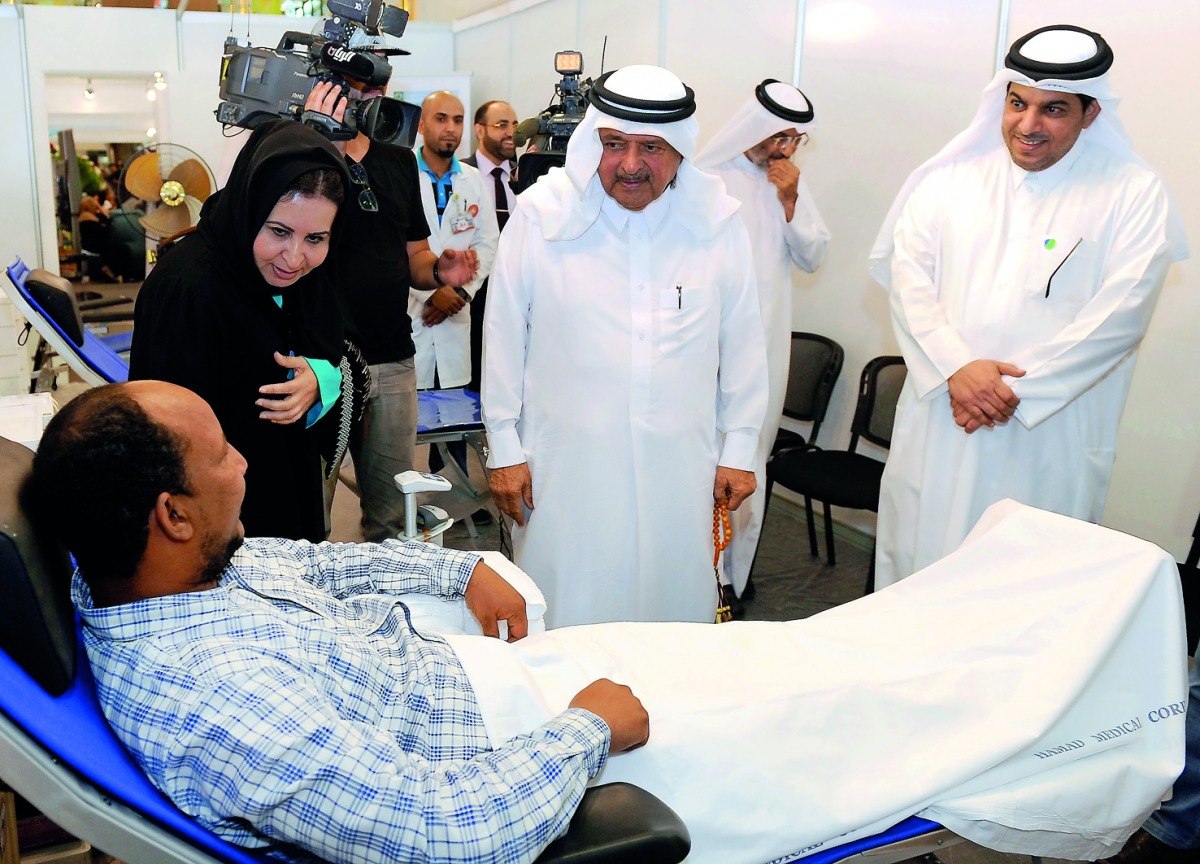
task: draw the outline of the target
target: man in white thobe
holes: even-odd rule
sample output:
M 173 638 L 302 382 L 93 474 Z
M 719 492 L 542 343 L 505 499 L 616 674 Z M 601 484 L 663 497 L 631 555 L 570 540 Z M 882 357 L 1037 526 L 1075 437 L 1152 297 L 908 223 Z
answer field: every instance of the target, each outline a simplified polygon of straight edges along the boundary
M 754 455 L 766 405 L 766 362 L 750 244 L 733 200 L 717 180 L 692 166 L 696 133 L 693 92 L 666 69 L 636 65 L 601 76 L 591 90 L 591 106 L 570 140 L 564 169 L 555 169 L 525 192 L 502 237 L 493 271 L 486 320 L 482 402 L 490 449 L 490 485 L 498 507 L 517 523 L 513 533 L 515 558 L 547 594 L 553 626 L 617 620 L 712 621 L 718 596 L 714 568 L 714 501 L 734 511 L 754 487 Z
M 953 550 L 988 505 L 1005 497 L 1096 523 L 1101 517 L 1114 458 L 1117 429 L 1141 341 L 1171 262 L 1187 256 L 1182 231 L 1160 177 L 1135 155 L 1115 112 L 1116 99 L 1107 82 L 1113 54 L 1101 36 L 1065 24 L 1036 30 L 1014 43 L 1005 65 L 987 88 L 973 125 L 910 177 L 893 207 L 871 254 L 873 275 L 889 290 L 895 332 L 908 366 L 880 500 L 876 580 L 885 587 Z
M 766 463 L 779 428 L 789 372 L 792 323 L 792 264 L 811 274 L 826 258 L 830 236 L 793 157 L 816 125 L 812 104 L 798 88 L 769 78 L 757 86 L 753 94 L 695 158 L 698 169 L 720 176 L 729 194 L 741 202 L 740 214 L 757 252 L 755 266 L 768 360 L 768 405 L 756 452 L 756 490 L 731 517 L 732 542 L 723 559 L 725 576 L 739 598 L 745 590 L 765 514 Z

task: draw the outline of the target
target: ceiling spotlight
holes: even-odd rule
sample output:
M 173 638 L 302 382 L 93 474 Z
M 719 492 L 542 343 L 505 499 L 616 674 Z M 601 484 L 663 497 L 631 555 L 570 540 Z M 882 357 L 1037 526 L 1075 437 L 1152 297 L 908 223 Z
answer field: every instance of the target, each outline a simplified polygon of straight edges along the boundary
M 153 88 L 160 91 L 166 89 L 167 84 L 162 73 L 156 71 L 154 74 Z
M 86 100 L 94 100 L 95 96 L 95 92 L 92 84 L 92 80 L 87 78 L 87 84 L 83 92 L 83 95 Z
M 149 87 L 146 92 L 146 96 L 147 100 L 152 102 L 156 101 L 157 97 L 157 92 L 153 87 Z
M 149 126 L 146 131 L 146 136 L 148 139 L 153 138 L 157 136 L 157 129 L 153 126 Z

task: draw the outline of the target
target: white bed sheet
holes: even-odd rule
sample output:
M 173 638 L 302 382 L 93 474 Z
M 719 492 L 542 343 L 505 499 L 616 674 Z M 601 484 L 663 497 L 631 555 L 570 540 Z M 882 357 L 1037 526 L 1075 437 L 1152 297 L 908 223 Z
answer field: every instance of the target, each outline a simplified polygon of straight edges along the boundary
M 477 691 L 492 741 L 504 741 L 553 717 L 589 682 L 603 676 L 630 685 L 650 712 L 650 742 L 642 749 L 612 757 L 595 782 L 630 781 L 660 796 L 687 822 L 694 844 L 688 862 L 765 862 L 801 849 L 810 852 L 881 831 L 915 812 L 940 822 L 965 837 L 997 850 L 1087 860 L 1112 852 L 1159 802 L 1183 766 L 1184 718 L 1169 709 L 1186 699 L 1186 645 L 1174 559 L 1153 545 L 1103 528 L 1007 501 L 992 506 L 957 552 L 888 589 L 805 620 L 785 623 L 681 624 L 604 624 L 547 631 L 512 645 L 480 638 L 450 637 Z

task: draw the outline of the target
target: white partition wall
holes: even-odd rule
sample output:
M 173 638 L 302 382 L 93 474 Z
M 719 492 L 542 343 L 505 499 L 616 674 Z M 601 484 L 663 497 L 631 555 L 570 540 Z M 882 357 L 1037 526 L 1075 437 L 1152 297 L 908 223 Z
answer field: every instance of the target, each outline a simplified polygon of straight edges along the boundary
M 797 274 L 793 327 L 835 337 L 847 350 L 846 364 L 821 439 L 826 446 L 846 445 L 859 371 L 869 357 L 896 352 L 884 294 L 866 275 L 866 258 L 887 209 L 907 174 L 968 124 L 977 106 L 979 93 L 995 71 L 999 48 L 1033 27 L 1060 22 L 1076 23 L 1106 34 L 1116 51 L 1114 82 L 1125 96 L 1121 115 L 1141 154 L 1164 174 L 1200 250 L 1200 171 L 1191 150 L 1200 136 L 1186 84 L 1200 80 L 1200 62 L 1188 38 L 1200 30 L 1200 8 L 1175 3 L 1130 5 L 1122 0 L 808 0 L 766 0 L 752 5 L 661 0 L 511 0 L 454 23 L 457 68 L 475 72 L 473 100 L 508 99 L 524 119 L 547 104 L 555 78 L 550 69 L 554 51 L 577 46 L 585 51 L 586 75 L 597 75 L 602 36 L 609 35 L 607 69 L 642 61 L 672 67 L 698 94 L 702 141 L 753 85 L 766 76 L 796 81 L 815 103 L 820 127 L 802 155 L 802 170 L 833 235 L 829 259 L 816 275 Z M 1192 285 L 1198 264 L 1174 266 L 1141 356 L 1123 424 L 1105 524 L 1150 539 L 1182 558 L 1200 505 L 1200 390 L 1191 380 L 1200 360 L 1200 298 Z M 872 531 L 871 514 L 844 514 L 854 525 Z

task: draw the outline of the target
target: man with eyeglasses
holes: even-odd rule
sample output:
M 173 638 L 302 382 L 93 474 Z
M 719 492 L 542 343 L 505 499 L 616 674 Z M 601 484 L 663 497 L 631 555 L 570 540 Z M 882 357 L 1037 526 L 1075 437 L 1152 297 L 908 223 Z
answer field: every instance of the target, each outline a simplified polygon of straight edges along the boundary
M 724 557 L 724 578 L 739 598 L 748 595 L 748 579 L 765 513 L 766 463 L 780 425 L 790 362 L 790 335 L 793 328 L 792 297 L 792 265 L 812 273 L 826 258 L 830 234 L 793 158 L 816 124 L 812 104 L 798 88 L 769 78 L 761 83 L 697 156 L 697 168 L 721 177 L 729 194 L 741 202 L 740 213 L 756 251 L 754 262 L 768 361 L 768 405 L 755 456 L 756 491 L 731 517 L 732 542 Z
M 362 351 L 373 377 L 364 415 L 352 431 L 349 446 L 360 496 L 364 539 L 375 542 L 400 535 L 403 528 L 403 497 L 394 484 L 394 475 L 413 468 L 417 420 L 415 352 L 407 301 L 411 287 L 434 292 L 438 287 L 470 284 L 478 265 L 474 251 L 446 248 L 439 257 L 429 249 L 430 230 L 423 211 L 416 157 L 411 149 L 372 143 L 363 133 L 343 145 L 353 185 L 341 212 L 337 246 L 330 258 L 345 313 L 348 337 Z M 321 83 L 315 86 L 305 106 L 340 119 L 345 104 L 333 84 Z M 386 86 L 371 88 L 353 81 L 352 95 L 363 100 L 386 94 Z M 378 53 L 399 53 L 400 49 L 378 47 Z
M 462 162 L 476 169 L 482 175 L 494 205 L 499 231 L 503 231 L 511 214 L 517 205 L 517 197 L 512 188 L 513 174 L 516 168 L 514 136 L 517 124 L 517 115 L 509 103 L 498 100 L 484 102 L 476 111 L 474 117 L 474 131 L 478 144 L 476 152 Z M 472 378 L 468 388 L 478 391 L 480 386 L 482 363 L 483 324 L 485 313 L 488 283 L 486 278 L 471 300 L 471 346 Z
M 1016 41 L 987 89 L 972 125 L 908 178 L 871 252 L 871 273 L 888 291 L 895 333 L 909 370 L 899 401 L 879 506 L 876 583 L 884 587 L 954 550 L 989 504 L 1005 498 L 1097 523 L 1104 511 L 1120 420 L 1138 353 L 1170 264 L 1188 256 L 1182 226 L 1159 175 L 1138 158 L 1116 114 L 1117 99 L 1108 82 L 1114 54 L 1101 35 L 1069 24 L 1039 28 Z

